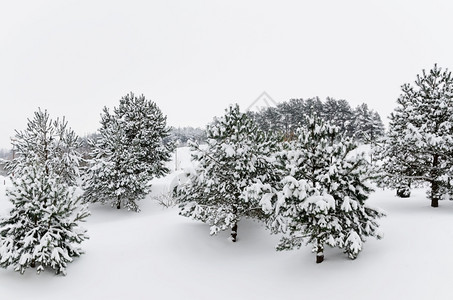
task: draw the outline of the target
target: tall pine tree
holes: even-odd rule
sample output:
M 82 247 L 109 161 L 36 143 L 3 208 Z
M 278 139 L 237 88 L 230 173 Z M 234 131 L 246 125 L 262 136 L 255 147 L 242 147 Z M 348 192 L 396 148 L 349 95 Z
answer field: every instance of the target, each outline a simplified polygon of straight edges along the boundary
M 121 98 L 119 106 L 114 108 L 113 114 L 105 107 L 101 116 L 101 126 L 98 140 L 94 143 L 94 147 L 88 167 L 83 177 L 83 186 L 85 190 L 83 197 L 86 202 L 93 202 L 110 203 L 120 210 L 122 204 L 129 210 L 140 211 L 136 201 L 143 199 L 150 190 L 150 181 L 155 177 L 159 177 L 169 172 L 169 168 L 165 167 L 165 162 L 169 161 L 173 148 L 172 144 L 167 144 L 163 141 L 168 135 L 169 130 L 166 126 L 166 118 L 155 103 L 146 99 L 144 95 L 136 97 L 133 92 Z
M 79 170 L 79 165 L 81 160 L 81 156 L 77 149 L 80 147 L 80 142 L 78 137 L 72 129 L 68 128 L 67 120 L 63 119 L 51 120 L 47 111 L 42 111 L 39 109 L 34 115 L 33 119 L 28 121 L 26 130 L 22 131 L 16 131 L 16 135 L 13 139 L 13 149 L 15 158 L 6 164 L 6 171 L 16 177 L 20 177 L 27 166 L 34 165 L 40 165 L 44 167 L 47 173 L 51 172 L 59 176 L 59 180 L 67 184 L 72 185 L 76 185 L 76 179 L 80 177 Z
M 397 101 L 398 105 L 390 117 L 390 125 L 387 140 L 381 155 L 386 158 L 383 165 L 385 173 L 391 183 L 396 184 L 411 182 L 429 183 L 430 189 L 428 195 L 432 207 L 438 207 L 442 195 L 450 192 L 450 182 L 452 166 L 453 142 L 453 78 L 448 70 L 443 70 L 436 65 L 428 71 L 423 70 L 422 74 L 418 75 L 414 85 L 406 84 L 402 86 L 402 93 Z
M 80 204 L 79 198 L 74 193 L 80 159 L 80 155 L 76 150 L 79 145 L 77 135 L 67 127 L 67 121 L 52 121 L 47 112 L 39 110 L 33 120 L 29 120 L 27 130 L 17 132 L 13 142 L 16 156 L 7 166 L 10 174 L 13 187 L 7 191 L 7 196 L 14 206 L 9 215 L 0 219 L 0 266 L 4 267 L 13 266 L 15 270 L 24 273 L 28 267 L 36 267 L 38 274 L 46 268 L 52 268 L 57 273 L 66 274 L 67 263 L 84 252 L 77 245 L 87 238 L 86 231 L 78 224 L 89 215 L 86 205 Z
M 210 225 L 211 234 L 231 228 L 231 238 L 234 243 L 237 239 L 238 223 L 243 217 L 261 218 L 263 214 L 258 202 L 248 199 L 245 193 L 247 187 L 257 181 L 266 181 L 273 176 L 271 163 L 268 159 L 277 146 L 276 140 L 270 138 L 262 131 L 258 127 L 248 115 L 240 112 L 239 105 L 228 108 L 224 116 L 216 119 L 214 123 L 207 128 L 208 142 L 206 147 L 201 147 L 196 144 L 192 146 L 193 158 L 198 164 L 186 183 L 178 187 L 177 193 L 182 215 L 202 221 Z
M 279 182 L 265 182 L 253 185 L 249 190 L 250 198 L 258 198 L 265 211 L 273 214 L 269 221 L 269 226 L 274 233 L 284 233 L 276 250 L 289 250 L 300 247 L 305 243 L 311 243 L 314 251 L 317 255 L 317 264 L 324 260 L 324 245 L 341 248 L 352 259 L 356 258 L 368 236 L 375 236 L 379 238 L 377 219 L 385 214 L 379 210 L 369 207 L 366 202 L 369 194 L 372 190 L 370 183 L 372 169 L 365 155 L 351 138 L 339 133 L 339 128 L 330 125 L 315 117 L 307 120 L 306 125 L 299 130 L 296 139 L 285 144 L 284 149 L 276 154 L 276 166 L 285 174 Z

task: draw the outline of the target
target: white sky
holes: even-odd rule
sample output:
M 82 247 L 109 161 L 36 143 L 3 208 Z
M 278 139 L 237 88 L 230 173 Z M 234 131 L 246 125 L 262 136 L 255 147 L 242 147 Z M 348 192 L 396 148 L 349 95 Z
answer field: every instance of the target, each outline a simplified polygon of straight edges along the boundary
M 174 126 L 204 126 L 229 105 L 237 102 L 245 110 L 264 90 L 278 103 L 292 98 L 331 97 L 348 100 L 353 107 L 365 101 L 385 119 L 394 108 L 402 84 L 414 81 L 417 73 L 430 68 L 437 62 L 440 66 L 451 68 L 453 64 L 453 1 L 311 1 L 216 0 L 148 1 L 0 1 L 0 148 L 8 148 L 15 129 L 23 130 L 37 108 L 47 109 L 53 118 L 66 116 L 70 125 L 80 136 L 98 129 L 101 108 L 117 106 L 121 97 L 132 91 L 156 102 L 168 119 L 168 124 Z

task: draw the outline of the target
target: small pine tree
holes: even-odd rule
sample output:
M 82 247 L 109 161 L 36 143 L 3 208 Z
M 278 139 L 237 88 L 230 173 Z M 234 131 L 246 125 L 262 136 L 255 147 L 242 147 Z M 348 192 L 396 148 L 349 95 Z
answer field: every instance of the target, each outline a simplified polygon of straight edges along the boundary
M 9 216 L 0 218 L 0 266 L 6 268 L 12 265 L 15 270 L 24 273 L 28 267 L 37 267 L 38 274 L 47 267 L 54 269 L 58 273 L 66 274 L 67 263 L 84 252 L 76 245 L 87 239 L 86 230 L 80 227 L 79 223 L 85 219 L 89 214 L 86 206 L 79 203 L 79 198 L 74 195 L 75 184 L 80 156 L 76 150 L 78 143 L 77 137 L 72 130 L 68 129 L 67 122 L 51 121 L 47 112 L 39 110 L 33 120 L 29 120 L 27 130 L 16 133 L 13 145 L 17 155 L 8 165 L 13 187 L 7 191 L 7 195 L 14 206 Z
M 382 137 L 385 133 L 385 129 L 379 114 L 376 112 L 368 108 L 367 104 L 360 104 L 354 111 L 354 119 L 353 123 L 354 133 L 357 138 L 362 141 L 366 143 L 374 143 L 377 138 Z
M 234 243 L 237 239 L 238 222 L 245 217 L 262 218 L 262 211 L 257 202 L 248 199 L 245 194 L 246 188 L 256 181 L 266 181 L 273 176 L 269 157 L 277 145 L 275 141 L 262 132 L 248 115 L 240 112 L 239 106 L 235 105 L 226 110 L 226 114 L 207 128 L 208 141 L 206 147 L 201 148 L 196 144 L 192 144 L 193 158 L 198 164 L 194 172 L 189 176 L 189 180 L 183 185 L 179 186 L 177 190 L 177 197 L 180 204 L 180 214 L 210 224 L 211 234 L 215 234 L 222 230 L 231 229 L 231 239 Z
M 383 169 L 389 185 L 393 187 L 403 184 L 412 183 L 430 183 L 430 189 L 428 195 L 432 207 L 438 207 L 438 202 L 443 195 L 450 192 L 450 181 L 453 162 L 452 158 L 453 140 L 453 77 L 448 70 L 443 70 L 436 65 L 428 72 L 423 70 L 422 75 L 418 75 L 414 85 L 406 84 L 402 86 L 402 93 L 397 101 L 398 105 L 390 117 L 390 123 L 388 137 L 382 151 L 381 156 L 384 157 Z
M 353 112 L 349 104 L 346 100 L 336 100 L 328 96 L 323 105 L 322 114 L 322 120 L 328 120 L 331 124 L 336 126 L 340 128 L 340 132 L 347 132 L 348 136 L 350 136 L 354 133 L 352 132 L 353 120 Z
M 120 209 L 122 202 L 128 210 L 140 211 L 136 201 L 143 199 L 150 190 L 150 180 L 168 173 L 169 169 L 165 166 L 165 162 L 169 161 L 173 148 L 172 144 L 166 144 L 162 141 L 168 136 L 169 130 L 166 126 L 166 118 L 154 102 L 146 99 L 144 95 L 136 97 L 132 92 L 121 99 L 118 107 L 114 109 L 113 114 L 105 107 L 101 116 L 101 126 L 98 140 L 93 145 L 93 150 L 89 164 L 83 177 L 83 186 L 85 190 L 83 197 L 85 202 L 99 202 L 104 203 L 111 202 L 113 207 Z
M 35 165 L 21 169 L 22 177 L 13 179 L 13 188 L 6 193 L 14 206 L 9 216 L 0 219 L 0 266 L 6 268 L 11 265 L 15 270 L 23 274 L 27 268 L 32 267 L 39 273 L 46 268 L 52 268 L 58 274 L 66 274 L 67 263 L 84 253 L 81 248 L 75 245 L 87 239 L 86 230 L 80 227 L 79 223 L 85 219 L 89 214 L 86 206 L 80 204 L 79 197 L 74 196 L 74 189 L 70 189 L 55 176 L 50 176 L 41 166 Z
M 289 250 L 301 247 L 305 242 L 313 245 L 313 250 L 317 255 L 317 263 L 323 262 L 324 256 L 323 251 L 325 245 L 341 248 L 353 259 L 357 257 L 367 236 L 375 236 L 379 238 L 377 218 L 382 217 L 384 213 L 365 204 L 369 194 L 372 190 L 370 185 L 371 169 L 364 153 L 357 149 L 357 145 L 351 138 L 339 133 L 339 129 L 324 122 L 319 119 L 315 118 L 307 121 L 307 126 L 300 129 L 296 140 L 291 141 L 285 144 L 284 149 L 276 154 L 276 166 L 286 174 L 279 182 L 264 184 L 257 184 L 251 187 L 249 193 L 259 198 L 264 210 L 273 214 L 269 222 L 271 230 L 275 233 L 280 232 L 284 234 L 276 250 Z

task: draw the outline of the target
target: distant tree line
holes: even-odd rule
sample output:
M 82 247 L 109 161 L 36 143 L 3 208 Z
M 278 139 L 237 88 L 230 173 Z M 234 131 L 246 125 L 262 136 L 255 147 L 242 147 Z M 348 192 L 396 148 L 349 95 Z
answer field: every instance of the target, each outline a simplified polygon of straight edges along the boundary
M 7 161 L 12 159 L 12 150 L 0 149 L 0 175 L 4 176 L 8 174 L 7 173 L 5 169 L 5 165 Z
M 275 107 L 268 107 L 256 112 L 249 112 L 259 127 L 266 132 L 282 132 L 287 138 L 294 134 L 299 127 L 306 125 L 307 117 L 316 116 L 324 121 L 329 121 L 330 124 L 339 128 L 340 132 L 350 137 L 354 137 L 358 140 L 365 142 L 372 141 L 385 134 L 385 129 L 380 116 L 376 111 L 372 110 L 364 103 L 353 109 L 345 99 L 338 100 L 328 97 L 325 101 L 321 101 L 319 97 L 305 99 L 292 99 L 286 102 L 280 103 Z
M 12 150 L 8 149 L 0 149 L 0 159 L 10 160 L 12 157 Z
M 178 146 L 187 146 L 188 142 L 191 141 L 200 143 L 204 143 L 207 137 L 206 130 L 201 128 L 196 128 L 188 126 L 189 127 L 169 127 L 169 135 L 163 141 L 167 143 L 172 142 L 177 143 Z

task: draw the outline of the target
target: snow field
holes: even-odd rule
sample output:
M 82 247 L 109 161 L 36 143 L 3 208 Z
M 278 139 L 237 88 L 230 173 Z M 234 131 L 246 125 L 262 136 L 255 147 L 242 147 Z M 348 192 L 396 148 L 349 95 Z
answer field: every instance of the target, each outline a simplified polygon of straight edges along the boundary
M 348 299 L 451 299 L 450 281 L 453 276 L 453 257 L 447 254 L 453 247 L 453 201 L 440 201 L 440 207 L 435 209 L 430 207 L 424 190 L 414 190 L 410 199 L 395 198 L 393 190 L 379 190 L 371 194 L 369 203 L 386 211 L 388 216 L 380 221 L 385 235 L 383 240 L 369 239 L 357 259 L 352 261 L 338 249 L 325 248 L 325 261 L 321 264 L 315 264 L 315 254 L 310 253 L 310 247 L 303 247 L 299 250 L 287 252 L 274 251 L 279 236 L 271 236 L 261 224 L 247 220 L 239 222 L 238 243 L 228 242 L 229 232 L 222 232 L 216 236 L 209 237 L 209 226 L 178 215 L 178 208 L 163 209 L 152 198 L 167 192 L 175 173 L 153 181 L 153 192 L 144 200 L 139 202 L 141 213 L 135 213 L 96 204 L 89 206 L 92 214 L 84 225 L 88 230 L 89 240 L 80 245 L 87 252 L 69 265 L 66 277 L 58 276 L 47 270 L 38 276 L 29 268 L 23 276 L 11 269 L 0 269 L 0 299 L 235 299 Z M 5 215 L 11 207 L 4 194 L 5 186 L 0 177 L 0 214 Z M 190 167 L 188 148 L 180 148 L 178 154 L 184 167 Z

